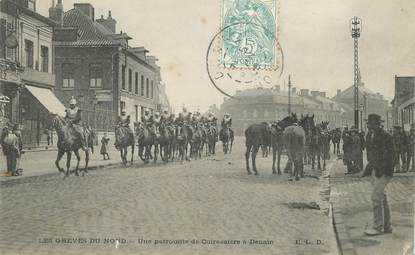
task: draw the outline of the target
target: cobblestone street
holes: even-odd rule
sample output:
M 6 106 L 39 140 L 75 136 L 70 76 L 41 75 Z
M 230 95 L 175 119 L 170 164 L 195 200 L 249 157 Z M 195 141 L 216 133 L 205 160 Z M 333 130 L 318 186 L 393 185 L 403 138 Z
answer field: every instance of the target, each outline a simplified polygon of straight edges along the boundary
M 405 173 L 395 173 L 386 190 L 391 211 L 393 233 L 391 234 L 369 237 L 364 235 L 365 226 L 371 226 L 373 217 L 371 196 L 372 186 L 370 182 L 370 178 L 360 178 L 360 174 L 354 175 L 344 175 L 346 168 L 339 159 L 332 168 L 330 181 L 331 191 L 331 200 L 333 207 L 334 220 L 336 224 L 336 228 L 339 234 L 339 239 L 342 251 L 344 255 L 396 254 L 410 255 L 414 253 L 414 231 L 414 187 L 415 176 L 413 172 Z
M 92 171 L 85 178 L 72 176 L 65 179 L 59 174 L 43 175 L 2 181 L 1 196 L 0 250 L 2 254 L 337 254 L 337 246 L 329 213 L 329 204 L 321 193 L 329 181 L 306 167 L 306 177 L 297 182 L 288 181 L 288 175 L 271 175 L 271 158 L 257 157 L 259 176 L 247 176 L 245 169 L 243 138 L 237 137 L 233 154 L 224 156 L 221 151 L 215 156 L 181 164 L 177 162 L 166 164 L 161 163 L 144 166 L 141 162 L 132 167 L 124 168 L 113 167 Z M 288 205 L 293 202 L 315 202 L 320 205 L 320 210 L 296 209 Z M 213 240 L 230 242 L 216 244 Z

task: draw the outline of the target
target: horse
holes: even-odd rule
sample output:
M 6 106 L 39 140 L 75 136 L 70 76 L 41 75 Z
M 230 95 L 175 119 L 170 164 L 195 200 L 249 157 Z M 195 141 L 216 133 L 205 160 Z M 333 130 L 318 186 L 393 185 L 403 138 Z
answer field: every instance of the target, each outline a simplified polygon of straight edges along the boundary
M 323 161 L 323 170 L 326 170 L 326 160 L 330 158 L 330 147 L 329 149 L 330 143 L 330 138 L 329 133 L 327 128 L 329 122 L 322 122 L 321 124 L 317 125 L 314 129 L 312 139 L 312 149 L 311 147 L 312 155 L 312 169 L 314 169 L 315 161 L 316 157 L 318 162 L 318 169 L 321 170 L 321 165 L 320 160 L 322 157 Z
M 341 153 L 340 150 L 340 142 L 342 134 L 340 128 L 336 128 L 330 132 L 330 136 L 333 144 L 333 153 L 339 155 Z
M 120 151 L 121 158 L 124 165 L 125 166 L 127 165 L 127 161 L 128 147 L 131 147 L 131 165 L 133 165 L 135 146 L 135 137 L 133 132 L 129 127 L 125 127 L 118 124 L 115 128 L 115 145 L 116 149 Z
M 207 150 L 206 155 L 215 155 L 215 148 L 217 140 L 217 134 L 216 129 L 212 126 L 208 126 L 207 129 L 206 136 Z
M 172 134 L 170 129 L 168 128 L 167 124 L 163 123 L 160 126 L 160 137 L 158 140 L 160 148 L 160 156 L 163 161 L 167 163 L 171 156 L 171 151 L 173 134 Z
M 189 126 L 185 125 L 177 125 L 176 128 L 176 136 L 177 146 L 179 153 L 179 157 L 181 161 L 182 164 L 185 157 L 186 161 L 190 161 L 187 154 L 188 146 L 190 139 L 193 135 L 193 133 Z
M 201 154 L 203 150 L 203 147 L 205 138 L 205 134 L 201 127 L 199 126 L 198 126 L 194 128 L 194 131 L 192 137 L 191 152 L 191 156 L 192 156 L 196 159 L 201 158 Z
M 234 136 L 232 129 L 227 126 L 221 129 L 219 135 L 223 145 L 223 150 L 224 154 L 226 154 L 231 153 L 233 144 Z
M 69 172 L 71 161 L 72 153 L 73 151 L 77 159 L 77 164 L 75 170 L 75 175 L 79 176 L 78 169 L 79 171 L 80 158 L 79 151 L 82 147 L 82 143 L 81 139 L 83 139 L 76 134 L 74 129 L 71 123 L 66 121 L 65 119 L 57 115 L 55 115 L 52 120 L 52 125 L 56 132 L 58 137 L 58 141 L 57 144 L 58 152 L 55 164 L 59 171 L 60 172 L 65 173 L 65 177 L 69 177 Z M 84 133 L 86 140 L 85 161 L 85 166 L 82 176 L 84 176 L 87 172 L 89 160 L 89 153 L 87 141 L 88 141 L 88 135 L 85 131 Z M 68 155 L 67 156 L 67 168 L 66 172 L 60 167 L 59 163 L 64 154 Z
M 276 160 L 277 162 L 277 166 L 278 174 L 281 174 L 280 165 L 281 156 L 284 148 L 283 131 L 284 131 L 286 127 L 290 126 L 294 123 L 297 122 L 297 118 L 296 114 L 292 114 L 291 116 L 288 116 L 281 120 L 277 122 L 275 122 L 271 124 L 271 128 L 268 139 L 271 141 L 271 145 L 273 154 L 273 161 L 272 166 L 273 174 L 276 174 L 275 166 Z M 292 162 L 288 161 L 285 168 L 285 172 L 288 172 L 290 167 L 291 167 L 291 163 Z
M 256 166 L 256 156 L 261 145 L 265 144 L 268 137 L 269 131 L 269 127 L 267 123 L 256 123 L 249 126 L 245 131 L 245 140 L 246 150 L 245 154 L 246 164 L 246 169 L 249 175 L 253 174 L 250 170 L 249 159 L 251 153 L 252 168 L 255 174 L 255 175 L 259 175 Z
M 311 117 L 307 114 L 306 116 L 301 115 L 301 120 L 300 118 L 299 125 L 304 129 L 306 136 L 304 154 L 304 164 L 310 164 L 312 160 L 311 157 L 312 152 L 311 151 L 311 147 L 312 133 L 315 126 L 314 117 L 314 113 Z
M 305 133 L 304 129 L 300 126 L 296 125 L 292 125 L 284 128 L 283 135 L 284 143 L 287 153 L 290 162 L 294 162 L 294 171 L 290 170 L 290 181 L 294 175 L 295 180 L 299 180 L 299 175 L 304 178 L 304 173 L 303 158 L 305 143 Z
M 154 143 L 156 138 L 154 134 L 150 132 L 148 128 L 143 126 L 142 124 L 136 126 L 135 130 L 138 144 L 138 154 L 140 158 L 145 164 L 149 163 L 150 158 L 152 158 L 151 151 L 151 149 Z

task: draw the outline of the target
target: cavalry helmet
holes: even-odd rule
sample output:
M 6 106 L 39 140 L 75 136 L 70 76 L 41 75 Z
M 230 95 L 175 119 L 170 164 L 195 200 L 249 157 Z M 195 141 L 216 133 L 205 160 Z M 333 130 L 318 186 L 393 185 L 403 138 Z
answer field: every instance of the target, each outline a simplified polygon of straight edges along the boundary
M 76 105 L 77 103 L 76 99 L 72 96 L 70 100 L 69 99 L 69 104 L 72 105 Z

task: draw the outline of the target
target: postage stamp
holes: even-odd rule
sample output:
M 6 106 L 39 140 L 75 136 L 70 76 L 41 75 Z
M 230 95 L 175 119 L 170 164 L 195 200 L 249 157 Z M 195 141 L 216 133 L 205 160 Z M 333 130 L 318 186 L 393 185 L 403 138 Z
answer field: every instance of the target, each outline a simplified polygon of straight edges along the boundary
M 220 62 L 223 66 L 232 68 L 267 69 L 273 68 L 278 65 L 276 56 L 278 53 L 278 8 L 277 4 L 278 0 L 222 0 L 221 17 L 221 23 L 223 30 L 220 46 L 221 50 Z

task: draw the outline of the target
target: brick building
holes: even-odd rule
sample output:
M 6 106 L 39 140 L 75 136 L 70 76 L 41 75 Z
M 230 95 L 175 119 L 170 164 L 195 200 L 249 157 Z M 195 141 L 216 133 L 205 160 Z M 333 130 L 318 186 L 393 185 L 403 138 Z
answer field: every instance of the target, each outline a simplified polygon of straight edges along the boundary
M 233 123 L 233 128 L 236 134 L 241 135 L 248 126 L 254 123 L 275 121 L 282 119 L 288 115 L 288 92 L 280 89 L 280 85 L 273 88 L 257 88 L 237 91 L 234 96 L 237 99 L 225 99 L 221 106 L 220 113 L 221 117 L 226 111 L 232 115 Z M 291 94 L 291 111 L 299 115 L 304 114 L 315 115 L 316 122 L 320 122 L 324 120 L 330 121 L 330 127 L 339 127 L 349 123 L 347 116 L 348 108 L 326 97 L 325 92 L 313 91 L 309 92 L 307 89 L 303 89 L 298 92 L 294 87 Z
M 150 111 L 161 110 L 161 105 L 159 100 L 161 79 L 160 68 L 156 63 L 158 58 L 148 55 L 148 50 L 143 47 L 130 47 L 129 42 L 132 38 L 122 31 L 116 33 L 116 21 L 109 12 L 107 18 L 95 19 L 95 8 L 89 3 L 75 3 L 73 9 L 63 12 L 62 0 L 59 0 L 56 6 L 52 6 L 49 11 L 50 17 L 61 25 L 55 28 L 54 39 L 55 56 L 56 94 L 65 104 L 72 96 L 76 98 L 83 112 L 83 120 L 93 127 L 99 130 L 111 130 L 115 118 L 124 108 L 133 121 L 138 121 L 147 107 Z
M 53 73 L 53 54 L 52 39 L 53 27 L 57 24 L 48 18 L 36 13 L 36 0 L 1 0 L 0 5 L 1 5 L 0 48 L 1 76 L 0 83 L 0 95 L 3 99 L 0 105 L 0 119 L 3 124 L 7 121 L 21 124 L 22 127 L 23 141 L 26 145 L 38 145 L 41 141 L 43 131 L 47 121 L 49 112 L 60 113 L 64 110 L 64 107 L 56 97 L 53 92 L 55 85 L 55 77 Z
M 393 125 L 402 126 L 408 132 L 414 122 L 415 124 L 415 76 L 401 77 L 395 76 L 395 96 L 391 103 L 392 105 L 392 113 Z
M 366 87 L 364 83 L 360 81 L 358 97 L 359 95 L 359 108 L 361 115 L 359 117 L 361 128 L 362 126 L 364 131 L 366 128 L 365 120 L 369 114 L 373 113 L 378 114 L 382 117 L 382 119 L 386 120 L 385 125 L 387 129 L 392 124 L 388 122 L 388 101 L 380 93 L 376 93 Z M 349 86 L 345 91 L 338 90 L 336 95 L 332 99 L 337 102 L 349 106 L 352 110 L 349 114 L 351 119 L 354 120 L 354 115 L 353 111 L 354 107 L 354 86 Z

